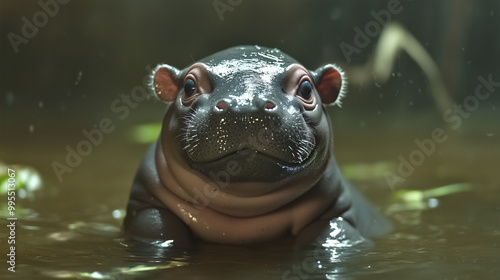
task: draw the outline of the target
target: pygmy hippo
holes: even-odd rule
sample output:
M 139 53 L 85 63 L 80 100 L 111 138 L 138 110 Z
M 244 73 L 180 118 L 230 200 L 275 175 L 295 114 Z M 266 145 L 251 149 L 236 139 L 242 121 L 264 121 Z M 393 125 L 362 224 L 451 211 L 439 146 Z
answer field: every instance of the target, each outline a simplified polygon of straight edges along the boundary
M 124 225 L 126 237 L 166 247 L 178 244 L 187 246 L 197 240 L 229 244 L 256 243 L 281 239 L 319 236 L 326 233 L 326 239 L 358 240 L 370 238 L 385 233 L 390 227 L 389 223 L 355 190 L 343 179 L 333 154 L 333 131 L 325 105 L 338 105 L 345 92 L 346 80 L 341 70 L 333 64 L 328 64 L 313 71 L 308 70 L 294 59 L 279 50 L 256 46 L 240 46 L 221 51 L 199 61 L 182 70 L 163 64 L 156 67 L 152 74 L 151 85 L 155 96 L 167 106 L 160 137 L 149 149 L 142 161 L 133 184 Z

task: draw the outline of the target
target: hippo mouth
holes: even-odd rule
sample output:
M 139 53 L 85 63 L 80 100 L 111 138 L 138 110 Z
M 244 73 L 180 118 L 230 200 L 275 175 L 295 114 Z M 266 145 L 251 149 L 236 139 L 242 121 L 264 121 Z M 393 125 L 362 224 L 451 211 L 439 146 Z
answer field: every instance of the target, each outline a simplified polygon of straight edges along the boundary
M 248 148 L 242 148 L 242 149 L 230 152 L 224 154 L 219 157 L 209 161 L 198 161 L 198 163 L 203 164 L 203 163 L 207 164 L 214 163 L 220 161 L 226 161 L 236 159 L 240 159 L 238 158 L 245 159 L 249 162 L 254 160 L 255 158 L 260 159 L 266 158 L 282 165 L 298 166 L 302 164 L 309 159 L 312 153 L 308 153 L 307 157 L 302 158 L 295 160 L 290 161 L 286 159 L 281 158 L 269 153 L 264 150 L 264 151 Z
M 303 159 L 299 162 L 288 162 L 267 153 L 253 149 L 247 148 L 242 149 L 227 153 L 211 161 L 196 162 L 188 159 L 188 164 L 194 169 L 218 181 L 223 180 L 234 182 L 273 182 L 285 180 L 305 169 L 314 161 L 317 152 L 314 148 L 308 155 L 308 157 Z M 223 174 L 226 179 L 218 178 Z
M 286 165 L 299 165 L 305 162 L 310 156 L 315 147 L 309 147 L 309 149 L 304 149 L 299 152 L 295 153 L 292 151 L 289 151 L 289 153 L 275 153 L 264 148 L 259 149 L 246 147 L 244 144 L 240 144 L 240 146 L 233 150 L 229 150 L 221 153 L 217 156 L 210 158 L 202 159 L 190 158 L 191 161 L 202 164 L 206 164 L 213 163 L 219 161 L 225 161 L 230 160 L 234 158 L 244 158 L 248 161 L 251 161 L 255 158 L 268 158 L 269 160 L 273 160 L 279 163 Z

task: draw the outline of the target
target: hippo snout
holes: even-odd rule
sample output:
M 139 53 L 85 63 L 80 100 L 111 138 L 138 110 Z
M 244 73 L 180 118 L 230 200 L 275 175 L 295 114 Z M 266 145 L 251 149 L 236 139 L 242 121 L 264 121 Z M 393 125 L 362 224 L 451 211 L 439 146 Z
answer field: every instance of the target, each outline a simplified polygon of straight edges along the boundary
M 242 113 L 240 108 L 234 109 L 225 102 L 216 106 L 223 108 L 221 113 L 205 115 L 204 111 L 197 111 L 186 117 L 182 136 L 184 151 L 190 160 L 197 163 L 206 163 L 221 160 L 245 150 L 245 152 L 252 151 L 257 154 L 288 164 L 300 164 L 307 160 L 316 146 L 316 141 L 313 133 L 306 123 L 299 110 L 292 107 L 284 111 L 271 101 L 267 101 L 260 104 L 262 109 L 251 113 Z

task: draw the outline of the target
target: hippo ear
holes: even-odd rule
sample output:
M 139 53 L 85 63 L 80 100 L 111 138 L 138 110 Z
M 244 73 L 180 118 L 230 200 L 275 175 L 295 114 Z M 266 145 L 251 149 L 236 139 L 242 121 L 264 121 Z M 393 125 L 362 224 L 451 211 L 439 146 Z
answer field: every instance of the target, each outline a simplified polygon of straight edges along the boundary
M 176 68 L 166 64 L 161 64 L 163 65 L 159 65 L 153 70 L 151 80 L 154 91 L 154 95 L 159 99 L 165 102 L 170 102 L 174 101 L 177 95 L 179 88 L 179 83 L 180 71 Z
M 337 66 L 332 64 L 327 64 L 317 69 L 313 72 L 316 80 L 316 87 L 321 99 L 322 103 L 326 104 L 341 105 L 341 100 L 344 96 L 346 91 L 347 82 L 344 75 L 343 71 Z

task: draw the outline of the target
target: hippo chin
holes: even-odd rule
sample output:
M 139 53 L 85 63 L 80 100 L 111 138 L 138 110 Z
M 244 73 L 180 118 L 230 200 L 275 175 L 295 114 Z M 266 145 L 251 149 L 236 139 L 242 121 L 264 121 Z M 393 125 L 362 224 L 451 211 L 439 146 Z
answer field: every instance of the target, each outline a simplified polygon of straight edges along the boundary
M 325 106 L 339 103 L 345 91 L 346 84 L 342 72 L 331 63 L 313 71 L 308 70 L 291 57 L 278 50 L 255 46 L 240 46 L 221 51 L 180 70 L 168 65 L 159 65 L 152 73 L 152 85 L 155 96 L 167 104 L 161 135 L 147 152 L 138 170 L 132 189 L 124 225 L 126 236 L 131 239 L 150 243 L 189 246 L 196 239 L 217 243 L 238 244 L 270 241 L 286 237 L 319 236 L 335 229 L 341 229 L 343 238 L 361 239 L 373 237 L 387 232 L 391 225 L 378 213 L 342 177 L 333 154 L 333 132 Z

